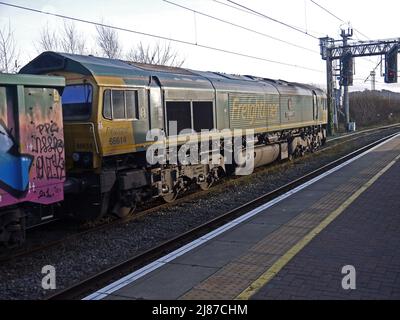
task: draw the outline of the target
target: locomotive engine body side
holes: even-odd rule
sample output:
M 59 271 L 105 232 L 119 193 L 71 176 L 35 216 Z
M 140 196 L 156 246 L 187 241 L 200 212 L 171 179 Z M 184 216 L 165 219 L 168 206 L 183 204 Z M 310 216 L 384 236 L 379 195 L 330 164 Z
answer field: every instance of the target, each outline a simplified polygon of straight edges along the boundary
M 185 165 L 181 163 L 152 165 L 147 162 L 146 152 L 155 142 L 145 139 L 150 129 L 159 129 L 164 132 L 166 144 L 182 146 L 188 139 L 187 135 L 176 135 L 183 129 L 195 130 L 194 136 L 203 129 L 255 129 L 256 163 L 261 165 L 318 147 L 326 138 L 326 100 L 322 91 L 310 86 L 249 76 L 238 76 L 168 67 L 147 65 L 97 57 L 45 52 L 22 69 L 23 73 L 60 75 L 66 78 L 67 85 L 63 95 L 63 107 L 68 175 L 66 186 L 67 199 L 71 194 L 74 203 L 82 206 L 78 211 L 87 218 L 99 217 L 110 210 L 119 215 L 123 215 L 141 201 L 160 196 L 167 201 L 172 201 L 193 182 L 207 189 L 220 174 L 228 169 L 224 162 L 223 151 L 219 163 L 204 163 L 193 165 Z M 177 128 L 170 127 L 171 120 L 177 124 Z

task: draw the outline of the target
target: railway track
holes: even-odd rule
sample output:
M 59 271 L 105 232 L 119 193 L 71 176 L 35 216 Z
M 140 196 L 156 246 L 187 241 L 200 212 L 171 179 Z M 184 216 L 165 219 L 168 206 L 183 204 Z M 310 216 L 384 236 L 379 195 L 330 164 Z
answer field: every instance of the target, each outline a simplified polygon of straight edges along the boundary
M 76 240 L 85 235 L 114 227 L 131 221 L 140 219 L 147 215 L 155 212 L 159 210 L 166 209 L 194 199 L 204 197 L 210 192 L 214 192 L 221 188 L 225 187 L 230 183 L 239 181 L 243 178 L 239 176 L 232 176 L 230 179 L 216 185 L 211 190 L 191 190 L 180 197 L 173 203 L 166 203 L 159 201 L 141 208 L 133 215 L 124 219 L 112 217 L 107 217 L 99 222 L 93 223 L 87 226 L 77 226 L 76 229 L 66 236 L 62 236 L 54 240 L 47 241 L 42 245 L 31 245 L 12 254 L 5 254 L 0 257 L 0 262 L 5 262 L 16 258 L 20 258 L 72 241 Z M 400 123 L 397 124 L 369 129 L 328 139 L 327 144 L 322 148 L 313 154 L 317 154 L 336 147 L 341 144 L 359 139 L 361 137 L 375 133 L 379 131 L 392 129 L 398 127 L 400 128 Z M 52 228 L 56 224 L 63 223 L 63 220 L 53 220 L 29 229 L 27 237 L 29 238 L 31 232 L 39 232 L 46 233 L 49 227 Z M 265 167 L 260 167 L 255 170 L 256 173 L 261 173 L 281 165 L 281 163 L 276 163 Z
M 400 127 L 400 123 L 396 123 L 394 124 L 388 125 L 370 128 L 369 129 L 365 129 L 351 133 L 346 133 L 335 137 L 329 138 L 328 137 L 328 141 L 333 141 L 338 140 L 349 137 L 376 131 L 394 128 L 396 127 Z
M 114 266 L 72 286 L 47 297 L 47 299 L 54 300 L 80 299 L 90 293 L 95 291 L 111 282 L 124 276 L 177 249 L 182 246 L 235 219 L 289 191 L 325 172 L 353 158 L 396 135 L 398 133 L 393 133 L 346 155 L 323 166 L 295 180 L 264 195 L 242 205 L 184 233 L 153 248 L 138 255 L 132 257 L 121 263 Z
M 230 183 L 240 181 L 243 177 L 237 176 L 233 176 L 228 180 L 224 180 L 224 182 L 217 184 L 209 190 L 191 190 L 180 197 L 174 203 L 165 203 L 161 201 L 157 201 L 141 208 L 131 216 L 123 219 L 112 217 L 108 217 L 98 222 L 89 224 L 88 226 L 76 226 L 76 230 L 66 236 L 62 236 L 54 240 L 46 241 L 46 244 L 31 245 L 12 254 L 3 254 L 0 258 L 0 262 L 5 262 L 16 258 L 20 258 L 54 247 L 61 245 L 68 242 L 76 240 L 85 235 L 117 226 L 134 220 L 138 220 L 149 214 L 156 212 L 160 210 L 175 206 L 188 201 L 206 196 L 210 192 L 218 191 L 219 188 L 224 188 Z M 317 154 L 336 147 L 341 144 L 359 139 L 361 137 L 375 133 L 379 131 L 392 129 L 398 127 L 400 128 L 400 123 L 391 125 L 359 131 L 351 134 L 347 134 L 332 138 L 328 140 L 326 145 L 313 154 Z M 27 230 L 29 240 L 30 233 L 35 232 L 47 233 L 49 228 L 53 227 L 58 228 L 54 224 L 64 223 L 62 220 L 52 220 Z M 276 163 L 268 166 L 262 167 L 255 169 L 255 173 L 261 173 L 283 164 Z

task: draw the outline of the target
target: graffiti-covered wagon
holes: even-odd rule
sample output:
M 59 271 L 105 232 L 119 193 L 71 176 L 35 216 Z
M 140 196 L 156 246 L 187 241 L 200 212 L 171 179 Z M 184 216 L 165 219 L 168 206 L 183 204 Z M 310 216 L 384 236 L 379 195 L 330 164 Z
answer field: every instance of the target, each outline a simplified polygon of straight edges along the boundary
M 0 246 L 11 246 L 20 244 L 24 241 L 26 228 L 54 216 L 52 206 L 42 206 L 61 202 L 64 196 L 63 187 L 65 176 L 64 140 L 61 101 L 60 97 L 65 84 L 64 78 L 58 77 L 23 75 L 0 74 Z

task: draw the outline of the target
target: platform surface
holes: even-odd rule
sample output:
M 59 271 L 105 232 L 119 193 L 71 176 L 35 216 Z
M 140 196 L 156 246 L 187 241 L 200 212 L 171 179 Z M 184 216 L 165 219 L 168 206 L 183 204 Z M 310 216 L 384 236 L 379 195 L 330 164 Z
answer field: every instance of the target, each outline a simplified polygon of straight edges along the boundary
M 400 299 L 400 137 L 396 137 L 368 153 L 264 210 L 247 220 L 174 259 L 168 259 L 155 264 L 154 270 L 142 276 L 136 276 L 134 281 L 126 281 L 116 286 L 112 286 L 99 291 L 104 299 L 333 299 Z M 356 290 L 345 290 L 342 286 L 342 268 L 347 265 L 354 266 L 355 274 Z
M 307 246 L 295 257 L 267 284 L 254 295 L 252 299 L 400 299 L 400 162 L 398 161 L 355 201 L 313 241 Z M 344 276 L 341 272 L 344 265 L 354 266 L 356 290 L 343 290 L 341 283 Z

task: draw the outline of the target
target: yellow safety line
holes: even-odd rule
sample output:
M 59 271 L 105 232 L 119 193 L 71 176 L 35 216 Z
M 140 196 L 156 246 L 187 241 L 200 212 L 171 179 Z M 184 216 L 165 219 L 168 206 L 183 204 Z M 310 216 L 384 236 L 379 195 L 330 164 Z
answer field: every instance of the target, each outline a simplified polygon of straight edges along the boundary
M 335 219 L 366 190 L 381 176 L 400 159 L 400 155 L 399 155 L 367 182 L 350 197 L 327 217 L 316 227 L 290 249 L 280 258 L 264 273 L 248 287 L 237 296 L 235 300 L 248 300 L 259 290 L 263 287 L 298 253 L 316 236 L 324 229 Z

